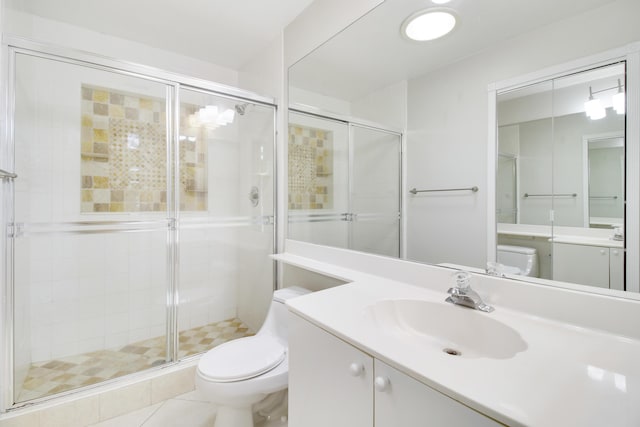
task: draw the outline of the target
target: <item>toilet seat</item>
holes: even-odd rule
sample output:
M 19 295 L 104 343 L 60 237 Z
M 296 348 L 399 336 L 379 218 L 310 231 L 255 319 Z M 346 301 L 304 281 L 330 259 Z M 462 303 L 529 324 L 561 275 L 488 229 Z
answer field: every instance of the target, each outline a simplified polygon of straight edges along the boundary
M 256 336 L 243 338 L 225 343 L 209 351 L 202 356 L 198 364 L 198 369 L 203 378 L 215 382 L 232 382 L 245 380 L 259 376 L 277 367 L 286 357 L 286 348 L 274 338 L 267 334 L 256 335 Z

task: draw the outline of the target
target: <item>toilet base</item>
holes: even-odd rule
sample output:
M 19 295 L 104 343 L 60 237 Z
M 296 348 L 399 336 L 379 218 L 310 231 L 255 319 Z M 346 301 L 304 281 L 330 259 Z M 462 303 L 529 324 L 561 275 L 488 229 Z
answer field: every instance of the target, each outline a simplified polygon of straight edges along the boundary
M 244 408 L 235 408 L 226 406 L 222 406 L 218 408 L 214 424 L 214 427 L 254 427 L 253 418 L 253 414 L 251 406 Z

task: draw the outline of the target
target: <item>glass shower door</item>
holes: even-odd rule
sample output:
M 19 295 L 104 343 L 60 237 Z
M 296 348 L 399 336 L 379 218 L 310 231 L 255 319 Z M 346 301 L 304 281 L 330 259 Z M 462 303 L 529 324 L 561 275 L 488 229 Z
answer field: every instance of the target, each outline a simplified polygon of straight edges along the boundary
M 230 340 L 253 334 L 260 328 L 271 301 L 274 279 L 273 261 L 268 256 L 274 252 L 274 173 L 275 107 L 251 103 L 238 99 L 220 96 L 206 91 L 182 88 L 179 93 L 179 116 L 177 164 L 177 199 L 179 246 L 178 288 L 179 294 L 178 317 L 178 358 L 183 358 L 209 349 Z
M 352 153 L 351 168 L 351 202 L 352 220 L 350 230 L 350 249 L 394 257 L 400 257 L 400 196 L 401 138 L 398 134 L 351 124 Z
M 167 295 L 169 283 L 167 272 L 171 249 L 167 244 L 169 213 L 166 201 L 170 196 L 167 150 L 167 102 L 170 86 L 154 81 L 16 52 L 13 91 L 14 125 L 13 140 L 6 149 L 15 160 L 15 197 L 8 244 L 13 272 L 8 289 L 13 292 L 13 402 L 21 402 L 78 388 L 162 364 L 170 359 L 167 346 Z

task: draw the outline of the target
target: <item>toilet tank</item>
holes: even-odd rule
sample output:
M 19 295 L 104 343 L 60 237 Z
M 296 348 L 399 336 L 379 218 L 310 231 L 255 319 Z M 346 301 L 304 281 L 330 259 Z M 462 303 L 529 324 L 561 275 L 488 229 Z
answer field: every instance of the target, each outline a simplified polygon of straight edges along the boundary
M 519 246 L 503 245 L 498 245 L 497 250 L 497 261 L 502 264 L 508 267 L 517 267 L 520 271 L 519 275 L 534 277 L 539 277 L 537 250 L 533 248 Z
M 288 339 L 288 310 L 285 304 L 287 300 L 293 298 L 307 294 L 312 292 L 310 290 L 296 286 L 284 288 L 274 291 L 271 305 L 264 323 L 258 334 L 269 333 L 277 337 L 286 344 Z

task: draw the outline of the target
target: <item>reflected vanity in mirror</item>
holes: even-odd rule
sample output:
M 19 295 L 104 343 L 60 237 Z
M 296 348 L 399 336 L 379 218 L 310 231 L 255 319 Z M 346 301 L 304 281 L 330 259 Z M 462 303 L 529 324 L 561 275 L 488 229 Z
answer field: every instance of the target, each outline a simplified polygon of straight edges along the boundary
M 589 285 L 578 289 L 601 292 L 600 288 L 638 291 L 638 258 L 640 234 L 631 214 L 638 212 L 638 120 L 614 108 L 614 95 L 630 93 L 639 83 L 628 77 L 640 59 L 629 62 L 630 43 L 640 40 L 640 28 L 592 48 L 590 25 L 610 16 L 609 22 L 634 13 L 638 6 L 609 0 L 568 0 L 561 5 L 551 0 L 514 5 L 512 0 L 494 0 L 490 4 L 453 0 L 446 6 L 455 10 L 459 25 L 444 38 L 419 44 L 401 35 L 402 22 L 421 9 L 435 7 L 425 0 L 386 0 L 289 68 L 288 238 L 434 264 L 466 266 L 483 270 L 506 245 L 506 273 L 555 286 L 568 286 L 561 281 Z M 547 48 L 571 21 L 574 34 L 555 49 Z M 602 107 L 587 118 L 585 102 L 599 99 Z M 493 128 L 487 133 L 487 114 L 495 119 L 488 125 Z M 607 49 L 618 50 L 614 56 L 602 53 Z M 520 268 L 512 259 L 524 259 Z M 578 58 L 593 58 L 586 64 Z
M 496 186 L 497 260 L 509 265 L 508 256 L 527 251 L 539 268 L 527 272 L 530 276 L 620 290 L 624 290 L 624 273 L 625 135 L 625 62 L 620 62 L 499 93 L 497 99 L 498 144 Z

